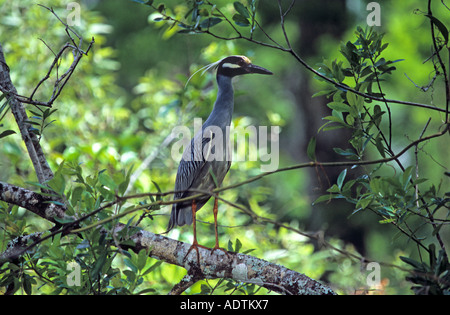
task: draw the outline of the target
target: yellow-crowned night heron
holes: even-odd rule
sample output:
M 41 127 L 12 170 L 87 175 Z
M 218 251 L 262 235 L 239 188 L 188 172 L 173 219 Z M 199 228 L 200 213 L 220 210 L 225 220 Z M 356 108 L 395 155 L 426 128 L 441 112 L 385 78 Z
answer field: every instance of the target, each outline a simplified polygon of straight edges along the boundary
M 210 192 L 221 184 L 230 167 L 231 161 L 231 153 L 229 149 L 226 129 L 231 122 L 234 104 L 234 96 L 232 84 L 232 78 L 239 75 L 255 73 L 269 75 L 273 73 L 254 64 L 245 56 L 229 56 L 207 67 L 217 69 L 218 94 L 212 111 L 200 130 L 194 137 L 184 152 L 178 168 L 176 178 L 174 199 L 180 199 L 195 195 L 203 191 Z M 171 215 L 168 226 L 168 231 L 175 227 L 193 223 L 194 240 L 185 258 L 192 249 L 196 249 L 199 258 L 198 245 L 196 234 L 196 212 L 210 199 L 211 195 L 207 195 L 197 199 L 173 204 Z M 219 249 L 217 226 L 217 199 L 215 198 L 213 211 L 214 216 L 216 244 L 212 251 Z

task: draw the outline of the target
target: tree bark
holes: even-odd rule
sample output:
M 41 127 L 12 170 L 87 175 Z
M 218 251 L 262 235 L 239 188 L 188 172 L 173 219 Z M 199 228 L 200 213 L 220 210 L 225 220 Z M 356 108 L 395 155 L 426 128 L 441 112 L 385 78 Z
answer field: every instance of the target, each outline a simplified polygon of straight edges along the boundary
M 129 237 L 135 245 L 117 245 L 124 249 L 130 249 L 137 253 L 143 249 L 147 250 L 150 257 L 185 268 L 188 274 L 174 287 L 170 293 L 179 294 L 197 281 L 203 279 L 229 278 L 241 282 L 256 284 L 281 294 L 296 295 L 335 295 L 334 290 L 300 273 L 270 262 L 252 256 L 231 252 L 225 252 L 218 250 L 212 253 L 207 249 L 199 248 L 199 262 L 195 249 L 186 256 L 191 245 L 157 234 L 142 230 Z M 64 206 L 46 202 L 46 197 L 34 192 L 18 187 L 0 182 L 0 200 L 10 203 L 16 204 L 53 222 L 55 217 L 59 217 L 65 213 Z M 15 259 L 23 253 L 25 248 L 31 245 L 29 241 L 38 242 L 42 234 L 36 233 L 31 236 L 17 238 L 9 243 L 6 251 L 0 254 L 0 262 Z M 123 224 L 118 224 L 114 230 L 114 234 L 127 227 Z M 71 230 L 61 229 L 65 234 L 69 234 Z
M 54 202 L 54 199 L 37 193 L 30 190 L 6 183 L 0 181 L 0 200 L 7 202 L 7 203 L 17 205 L 26 209 L 43 218 L 57 224 L 55 218 L 64 219 L 73 219 L 65 214 L 66 207 Z
M 34 133 L 29 130 L 29 126 L 26 122 L 28 119 L 24 106 L 16 97 L 17 91 L 11 80 L 9 73 L 9 68 L 5 60 L 1 43 L 0 44 L 0 91 L 6 94 L 9 100 L 10 107 L 20 131 L 23 140 L 27 148 L 28 153 L 33 164 L 39 183 L 43 184 L 47 181 L 53 178 L 53 173 L 48 164 L 37 137 Z
M 199 253 L 200 261 L 197 260 L 197 252 L 193 250 L 185 257 L 191 245 L 143 230 L 130 237 L 135 243 L 134 251 L 138 252 L 143 249 L 148 250 L 151 257 L 185 268 L 189 274 L 179 283 L 187 282 L 189 285 L 193 280 L 208 279 L 229 278 L 237 281 L 256 284 L 281 294 L 294 295 L 335 295 L 334 291 L 330 288 L 300 273 L 279 265 L 245 254 L 217 250 L 212 253 L 207 249 L 199 248 Z M 179 284 L 176 288 L 183 286 Z

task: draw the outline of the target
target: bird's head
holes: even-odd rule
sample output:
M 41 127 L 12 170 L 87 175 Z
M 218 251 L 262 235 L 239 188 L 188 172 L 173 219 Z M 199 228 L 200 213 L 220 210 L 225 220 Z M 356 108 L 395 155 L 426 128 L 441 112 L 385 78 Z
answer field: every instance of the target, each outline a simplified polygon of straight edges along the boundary
M 251 63 L 250 59 L 245 56 L 239 56 L 234 56 L 226 57 L 218 61 L 205 66 L 192 74 L 186 82 L 186 86 L 192 77 L 200 71 L 203 71 L 202 75 L 207 71 L 211 69 L 217 69 L 217 75 L 221 75 L 232 78 L 232 77 L 245 74 L 256 73 L 268 75 L 272 75 L 273 73 L 266 69 Z
M 272 75 L 273 73 L 266 69 L 251 63 L 250 59 L 245 56 L 231 56 L 224 58 L 214 64 L 217 68 L 217 74 L 225 76 L 232 77 L 239 75 L 255 73 L 268 75 Z

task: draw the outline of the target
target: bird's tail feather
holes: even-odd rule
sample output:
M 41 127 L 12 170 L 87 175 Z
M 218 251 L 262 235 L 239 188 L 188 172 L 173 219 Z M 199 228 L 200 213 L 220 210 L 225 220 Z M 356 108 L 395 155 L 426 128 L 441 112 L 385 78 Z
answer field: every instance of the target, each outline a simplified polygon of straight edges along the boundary
M 180 226 L 187 224 L 187 225 L 191 225 L 193 222 L 192 210 L 191 207 L 189 207 L 180 209 L 179 208 L 177 220 L 177 225 Z
M 183 207 L 185 208 L 177 209 L 172 209 L 172 210 L 167 229 L 163 234 L 167 233 L 171 230 L 176 226 L 191 225 L 193 221 L 192 212 L 192 211 L 191 207 Z

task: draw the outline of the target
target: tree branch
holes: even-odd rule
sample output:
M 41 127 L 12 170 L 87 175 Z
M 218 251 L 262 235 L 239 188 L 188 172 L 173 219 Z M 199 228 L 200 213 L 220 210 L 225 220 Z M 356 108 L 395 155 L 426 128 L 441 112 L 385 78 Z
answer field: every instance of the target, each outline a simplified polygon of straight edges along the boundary
M 229 252 L 226 254 L 221 251 L 215 251 L 212 255 L 207 249 L 199 248 L 200 259 L 198 263 L 195 250 L 184 259 L 191 245 L 163 236 L 142 230 L 129 237 L 136 245 L 122 245 L 122 249 L 131 249 L 137 253 L 143 249 L 149 251 L 149 256 L 184 268 L 188 271 L 188 275 L 177 285 L 172 289 L 171 294 L 179 294 L 197 281 L 203 279 L 229 278 L 242 282 L 253 283 L 283 294 L 335 294 L 332 289 L 302 274 L 278 265 L 247 255 Z M 34 192 L 15 186 L 0 182 L 0 199 L 9 203 L 16 204 L 29 210 L 50 221 L 55 222 L 55 218 L 66 218 L 64 206 L 51 203 L 51 199 Z M 36 233 L 31 237 L 27 238 L 21 237 L 17 238 L 8 244 L 7 250 L 0 254 L 0 261 L 16 258 L 44 240 L 41 233 Z M 127 227 L 123 224 L 118 224 L 114 230 L 114 234 Z M 55 231 L 51 235 L 59 233 L 71 233 L 63 227 L 59 231 Z M 31 245 L 26 242 L 33 241 Z M 75 232 L 77 227 L 73 226 Z
M 445 85 L 446 105 L 446 111 L 445 123 L 450 123 L 449 118 L 450 95 L 450 84 L 449 79 L 447 75 L 447 70 L 445 65 L 441 57 L 440 52 L 440 50 L 445 46 L 439 47 L 438 46 L 434 28 L 435 23 L 431 17 L 433 17 L 432 11 L 431 8 L 431 0 L 428 0 L 428 15 L 430 19 L 430 23 L 432 40 L 434 49 L 443 74 L 444 81 Z
M 226 254 L 221 251 L 217 251 L 212 254 L 206 249 L 200 248 L 200 262 L 197 261 L 197 256 L 195 250 L 184 259 L 191 245 L 143 230 L 129 237 L 136 245 L 122 245 L 123 249 L 131 249 L 137 253 L 143 249 L 148 251 L 151 257 L 185 268 L 188 272 L 187 276 L 171 290 L 170 294 L 179 294 L 199 280 L 205 279 L 229 278 L 242 282 L 253 283 L 283 294 L 335 294 L 330 288 L 302 274 L 278 265 L 247 255 L 229 252 Z M 69 219 L 65 214 L 65 206 L 53 203 L 51 198 L 20 187 L 0 182 L 0 200 L 20 206 L 52 222 L 57 223 L 56 218 Z M 58 233 L 68 234 L 78 232 L 77 226 L 71 222 L 68 226 L 73 232 L 64 227 L 42 238 L 42 232 L 36 233 L 31 237 L 18 237 L 9 243 L 6 251 L 0 254 L 0 261 L 14 259 L 21 255 L 44 240 Z M 114 234 L 127 227 L 126 225 L 119 223 L 114 230 Z
M 65 220 L 74 218 L 65 215 L 66 207 L 55 201 L 53 198 L 42 195 L 27 189 L 6 183 L 0 181 L 0 200 L 7 202 L 7 203 L 17 205 L 26 209 L 41 217 L 54 223 L 58 223 L 55 219 L 61 219 Z
M 237 281 L 244 282 L 253 283 L 282 294 L 303 295 L 334 295 L 335 293 L 332 289 L 302 274 L 276 264 L 251 256 L 239 253 L 216 251 L 212 253 L 208 250 L 203 248 L 199 248 L 200 258 L 200 263 L 197 262 L 197 253 L 193 251 L 184 259 L 191 245 L 143 230 L 142 230 L 131 237 L 135 244 L 132 248 L 135 252 L 145 249 L 149 251 L 149 256 L 184 268 L 188 271 L 188 275 L 178 284 L 171 291 L 172 294 L 178 294 L 184 291 L 188 287 L 200 279 L 210 279 L 229 278 Z
M 189 30 L 194 34 L 206 34 L 218 39 L 227 41 L 240 40 L 244 40 L 254 44 L 278 50 L 290 54 L 299 63 L 310 72 L 338 88 L 345 90 L 371 100 L 388 103 L 411 106 L 423 108 L 448 114 L 448 101 L 446 108 L 440 108 L 436 106 L 408 101 L 404 101 L 375 96 L 356 90 L 345 84 L 336 81 L 322 74 L 307 63 L 291 46 L 287 32 L 286 33 L 284 22 L 285 18 L 292 8 L 296 1 L 292 1 L 292 2 L 287 10 L 283 13 L 280 0 L 278 4 L 280 12 L 280 21 L 283 34 L 287 44 L 287 48 L 277 43 L 260 27 L 264 35 L 271 41 L 275 43 L 275 45 L 262 41 L 255 40 L 253 37 L 253 32 L 250 37 L 243 35 L 223 13 L 216 8 L 217 12 L 222 16 L 233 29 L 236 34 L 236 36 L 225 37 L 212 32 L 210 28 L 202 29 L 190 25 L 191 29 Z M 164 12 L 160 12 L 156 6 L 150 5 L 153 9 L 163 16 L 165 20 L 178 24 L 187 25 L 180 20 Z M 255 22 L 258 23 L 255 18 Z
M 39 183 L 43 184 L 45 182 L 49 180 L 53 177 L 53 173 L 48 164 L 37 137 L 34 133 L 29 130 L 30 125 L 26 122 L 28 118 L 25 108 L 21 102 L 16 97 L 17 91 L 11 80 L 9 73 L 9 68 L 6 63 L 1 42 L 0 45 L 0 90 L 8 97 L 11 110 L 18 126 L 29 155 L 34 167 Z

